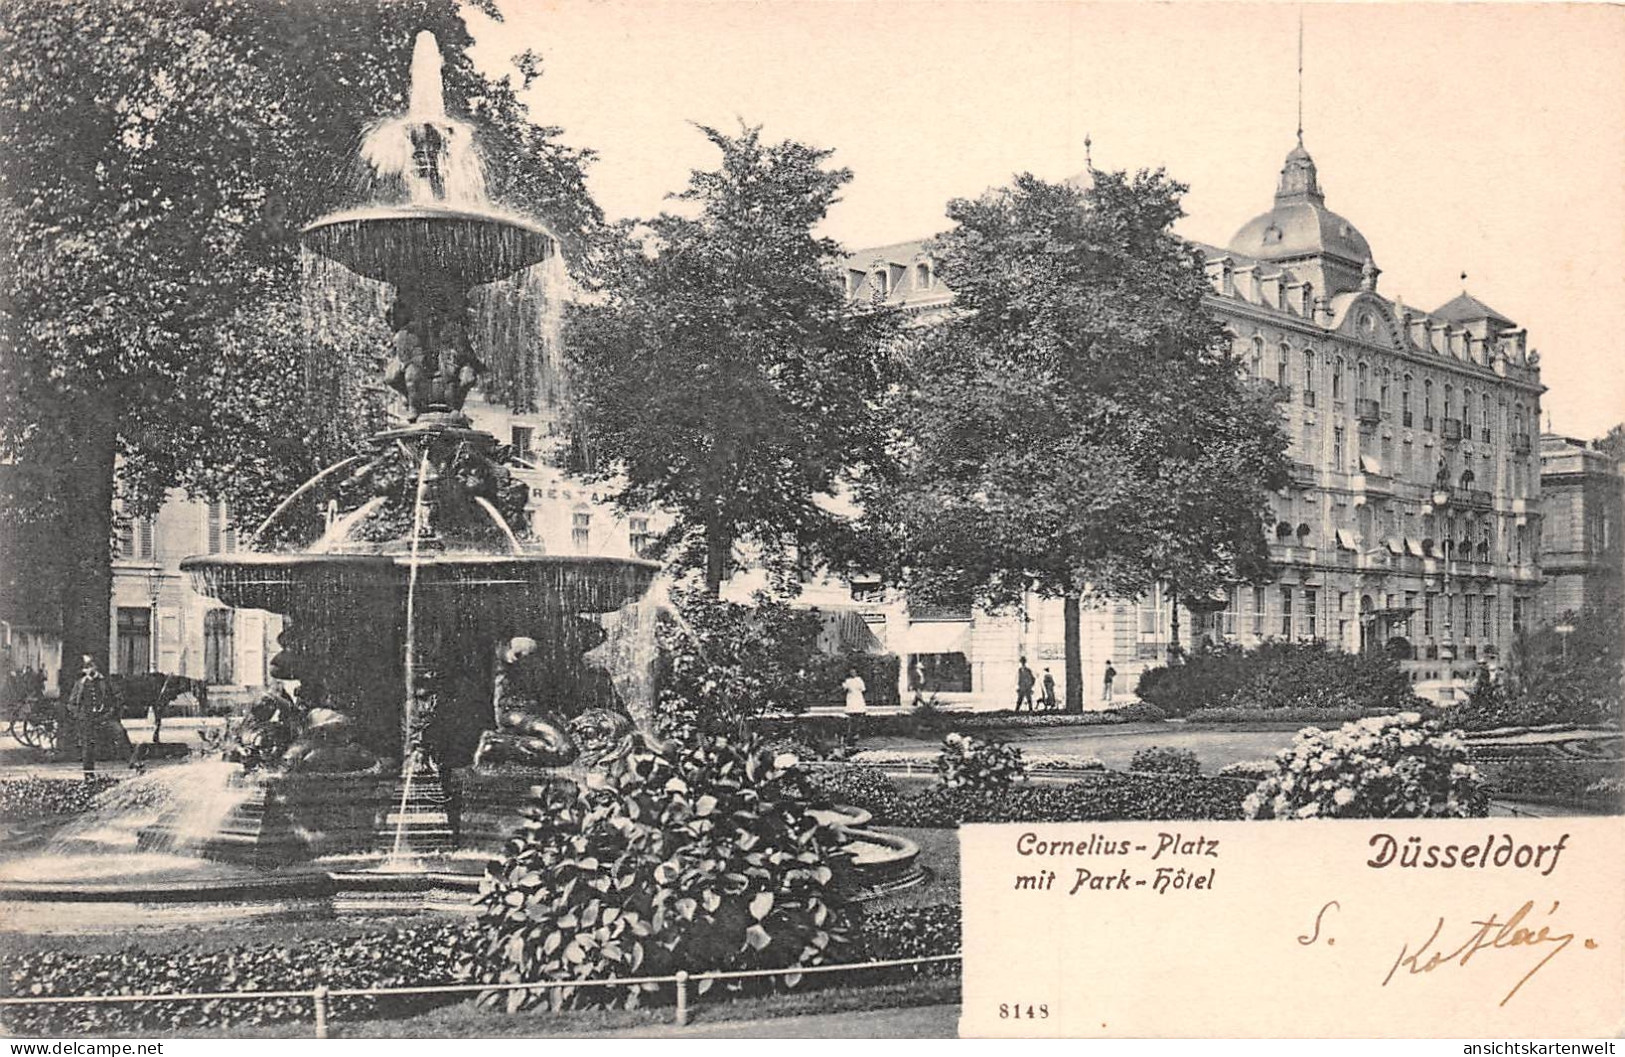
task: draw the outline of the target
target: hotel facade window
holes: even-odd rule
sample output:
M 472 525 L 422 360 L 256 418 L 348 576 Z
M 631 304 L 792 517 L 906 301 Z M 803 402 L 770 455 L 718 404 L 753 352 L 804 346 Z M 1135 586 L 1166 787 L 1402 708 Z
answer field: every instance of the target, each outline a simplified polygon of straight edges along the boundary
M 230 511 L 228 505 L 223 502 L 209 503 L 207 517 L 207 552 L 211 554 L 235 552 L 237 548 L 236 531 L 230 520 Z

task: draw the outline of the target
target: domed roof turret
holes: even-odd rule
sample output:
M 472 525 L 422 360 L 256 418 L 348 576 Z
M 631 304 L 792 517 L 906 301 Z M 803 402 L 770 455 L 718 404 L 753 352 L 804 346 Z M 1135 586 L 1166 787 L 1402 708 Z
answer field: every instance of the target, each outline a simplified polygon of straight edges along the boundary
M 1326 208 L 1315 165 L 1300 139 L 1286 157 L 1272 209 L 1252 219 L 1230 240 L 1229 249 L 1240 255 L 1262 260 L 1283 260 L 1293 258 L 1328 256 L 1358 268 L 1373 256 L 1364 236 L 1346 219 Z

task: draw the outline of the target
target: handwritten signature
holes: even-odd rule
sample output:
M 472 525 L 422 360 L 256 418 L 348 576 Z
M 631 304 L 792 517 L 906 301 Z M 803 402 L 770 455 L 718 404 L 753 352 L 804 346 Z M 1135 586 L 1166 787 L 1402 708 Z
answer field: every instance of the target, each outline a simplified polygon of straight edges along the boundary
M 1419 975 L 1449 965 L 1466 966 L 1479 952 L 1520 948 L 1544 953 L 1501 1000 L 1499 1005 L 1504 1006 L 1532 978 L 1575 940 L 1574 932 L 1554 933 L 1552 923 L 1543 924 L 1537 930 L 1525 922 L 1534 911 L 1534 901 L 1527 901 L 1504 921 L 1494 912 L 1487 919 L 1470 922 L 1476 929 L 1466 940 L 1447 952 L 1448 941 L 1440 942 L 1440 934 L 1445 930 L 1446 920 L 1441 916 L 1428 937 L 1413 950 L 1409 944 L 1402 945 L 1399 954 L 1382 983 L 1385 987 L 1403 970 L 1406 975 Z M 1585 949 L 1596 949 L 1596 941 L 1588 938 L 1582 942 Z M 1561 903 L 1553 902 L 1548 917 L 1556 913 Z

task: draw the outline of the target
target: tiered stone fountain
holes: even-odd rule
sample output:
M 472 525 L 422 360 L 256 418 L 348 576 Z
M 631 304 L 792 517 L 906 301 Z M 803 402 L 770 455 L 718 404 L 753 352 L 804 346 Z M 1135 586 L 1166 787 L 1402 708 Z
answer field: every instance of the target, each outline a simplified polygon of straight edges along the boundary
M 304 247 L 394 291 L 386 314 L 394 340 L 382 380 L 403 399 L 407 424 L 374 436 L 362 467 L 339 485 L 340 493 L 359 502 L 315 548 L 289 553 L 251 552 L 185 560 L 197 590 L 234 607 L 270 610 L 287 618 L 277 674 L 301 681 L 299 712 L 320 708 L 311 731 L 269 762 L 280 772 L 236 818 L 237 830 L 209 851 L 282 860 L 294 857 L 383 851 L 398 859 L 501 840 L 492 815 L 507 816 L 541 769 L 596 762 L 640 736 L 606 674 L 583 664 L 582 655 L 605 638 L 593 617 L 625 607 L 645 594 L 659 566 L 633 558 L 545 554 L 529 540 L 525 487 L 501 464 L 497 439 L 472 427 L 463 404 L 486 370 L 475 345 L 474 290 L 545 262 L 559 253 L 557 240 L 543 227 L 486 203 L 470 129 L 444 114 L 437 44 L 426 32 L 416 42 L 410 111 L 370 132 L 364 153 L 405 200 L 326 216 L 303 231 Z
M 416 43 L 409 113 L 376 126 L 362 147 L 389 201 L 324 217 L 303 231 L 304 248 L 359 280 L 384 285 L 392 341 L 382 381 L 401 396 L 405 422 L 372 438 L 365 452 L 326 469 L 285 500 L 254 538 L 300 504 L 331 496 L 338 513 L 322 538 L 300 548 L 193 557 L 182 563 L 197 590 L 232 607 L 268 610 L 286 618 L 272 674 L 298 684 L 297 699 L 273 690 L 257 705 L 232 754 L 242 768 L 208 764 L 171 768 L 128 782 L 106 821 L 135 820 L 136 837 L 100 856 L 78 852 L 102 821 L 75 828 L 70 840 L 0 875 L 0 902 L 212 902 L 239 916 L 243 905 L 466 889 L 477 883 L 478 866 L 501 849 L 537 784 L 572 780 L 655 738 L 647 702 L 623 698 L 610 674 L 584 657 L 607 638 L 599 619 L 643 598 L 660 566 L 633 558 L 546 554 L 527 529 L 527 488 L 508 471 L 497 438 L 473 428 L 463 405 L 492 360 L 516 351 L 477 346 L 471 335 L 499 332 L 475 319 L 481 287 L 558 260 L 559 243 L 544 227 L 487 203 L 469 128 L 443 111 L 438 45 L 427 32 Z M 920 877 L 912 843 L 859 828 L 867 817 L 836 818 L 851 827 L 855 860 L 872 887 L 898 887 Z M 149 810 L 167 797 L 188 810 Z

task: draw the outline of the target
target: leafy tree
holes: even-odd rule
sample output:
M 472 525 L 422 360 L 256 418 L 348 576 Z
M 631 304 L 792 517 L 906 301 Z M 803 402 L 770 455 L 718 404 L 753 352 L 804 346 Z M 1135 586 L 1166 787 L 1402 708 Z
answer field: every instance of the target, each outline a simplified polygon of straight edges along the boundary
M 1594 448 L 1611 456 L 1617 461 L 1625 462 L 1625 424 L 1616 424 L 1601 438 L 1593 442 Z
M 901 438 L 897 475 L 872 477 L 862 496 L 874 545 L 890 544 L 894 572 L 917 593 L 1010 604 L 1027 592 L 1064 599 L 1067 709 L 1081 711 L 1080 606 L 1085 596 L 1137 597 L 1161 581 L 1190 599 L 1262 573 L 1268 557 L 1262 526 L 1269 490 L 1285 483 L 1285 440 L 1269 395 L 1245 383 L 1217 324 L 1202 302 L 1209 289 L 1199 254 L 1172 234 L 1184 188 L 1160 172 L 1097 173 L 1088 189 L 1021 176 L 1011 186 L 948 206 L 955 227 L 936 243 L 937 270 L 955 293 L 956 313 L 921 337 L 907 354 L 909 377 L 893 413 Z
M 302 380 L 306 343 L 299 302 L 298 227 L 342 199 L 343 175 L 366 121 L 404 108 L 412 38 L 419 29 L 435 30 L 447 55 L 448 96 L 486 124 L 497 192 L 555 222 L 569 245 L 588 241 L 599 220 L 581 185 L 582 155 L 553 143 L 553 130 L 531 126 L 511 84 L 480 76 L 467 56 L 468 33 L 450 0 L 347 4 L 318 9 L 289 0 L 249 4 L 228 0 L 15 0 L 0 31 L 7 64 L 0 71 L 0 220 L 10 237 L 0 301 L 0 457 L 17 468 L 6 477 L 5 518 L 56 527 L 44 552 L 5 557 L 60 585 L 65 658 L 88 652 L 106 662 L 114 495 L 136 514 L 152 512 L 172 487 L 233 502 L 244 525 L 252 525 L 278 498 L 379 422 L 377 402 L 341 409 L 342 421 L 314 424 Z M 364 317 L 352 333 L 320 336 L 331 345 L 384 340 Z M 38 532 L 17 528 L 7 541 L 26 542 Z
M 807 562 L 840 533 L 843 518 L 827 505 L 846 483 L 884 457 L 884 435 L 873 405 L 887 378 L 887 314 L 848 302 L 831 270 L 840 247 L 812 233 L 852 174 L 824 167 L 833 152 L 794 142 L 764 143 L 759 128 L 743 128 L 737 136 L 702 126 L 700 130 L 723 155 L 719 169 L 694 173 L 676 200 L 692 208 L 624 227 L 622 251 L 607 262 L 597 301 L 571 307 L 567 346 L 582 384 L 575 403 L 590 476 L 616 482 L 615 500 L 628 509 L 656 506 L 677 515 L 678 567 L 703 568 L 708 592 L 718 593 L 736 543 L 754 544 L 768 570 L 784 577 L 796 562 Z
M 1463 724 L 1471 729 L 1555 723 L 1620 726 L 1625 692 L 1625 646 L 1620 635 L 1625 623 L 1625 607 L 1612 600 L 1564 617 L 1570 632 L 1558 633 L 1551 625 L 1518 637 L 1506 668 L 1492 679 L 1486 671 L 1480 677 L 1461 710 Z

